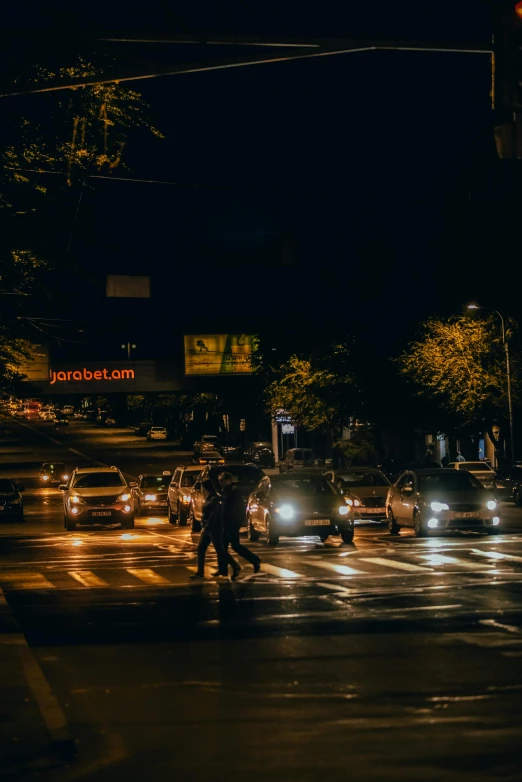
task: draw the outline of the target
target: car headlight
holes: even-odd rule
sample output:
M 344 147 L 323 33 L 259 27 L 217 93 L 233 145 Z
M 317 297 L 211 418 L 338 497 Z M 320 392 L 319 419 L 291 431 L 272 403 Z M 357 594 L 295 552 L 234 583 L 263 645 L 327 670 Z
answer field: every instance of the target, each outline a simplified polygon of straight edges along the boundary
M 295 510 L 290 504 L 285 504 L 280 507 L 275 509 L 281 518 L 285 520 L 289 520 L 293 518 L 295 514 Z
M 183 495 L 182 498 L 182 502 L 187 503 L 189 503 L 191 498 L 190 495 Z
M 362 504 L 361 503 L 358 499 L 348 498 L 346 500 L 347 505 L 349 505 L 351 507 L 358 507 Z
M 131 496 L 129 493 L 123 493 L 118 497 L 118 501 L 126 502 L 126 501 L 130 500 Z
M 148 501 L 155 501 L 157 498 L 156 494 L 146 494 L 145 496 L 145 500 Z M 128 499 L 128 495 L 122 495 L 122 498 L 123 500 Z
M 48 475 L 44 475 L 43 474 L 42 479 L 45 481 L 49 480 L 49 476 Z
M 350 508 L 346 505 L 342 506 L 341 505 L 338 509 L 339 514 L 344 516 L 348 514 L 350 510 Z
M 74 495 L 70 497 L 70 502 L 73 504 L 78 504 L 81 502 L 81 498 L 77 495 Z
M 495 500 L 489 500 L 487 503 L 487 508 L 488 510 L 492 510 L 496 509 L 497 504 Z
M 62 477 L 63 480 L 68 480 L 69 476 L 68 474 L 64 474 Z
M 442 511 L 449 510 L 449 505 L 445 503 L 435 502 L 431 502 L 430 506 L 433 511 L 438 512 Z

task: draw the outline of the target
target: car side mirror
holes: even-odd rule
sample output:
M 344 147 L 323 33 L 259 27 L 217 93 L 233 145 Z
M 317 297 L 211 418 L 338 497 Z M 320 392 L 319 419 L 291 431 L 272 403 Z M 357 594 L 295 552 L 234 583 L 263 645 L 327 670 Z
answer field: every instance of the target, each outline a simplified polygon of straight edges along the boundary
M 136 488 L 138 485 L 139 484 L 135 481 L 131 481 L 129 484 L 130 487 L 132 488 Z
M 67 485 L 65 484 L 60 484 L 58 487 L 59 490 L 62 491 L 66 491 L 67 489 Z

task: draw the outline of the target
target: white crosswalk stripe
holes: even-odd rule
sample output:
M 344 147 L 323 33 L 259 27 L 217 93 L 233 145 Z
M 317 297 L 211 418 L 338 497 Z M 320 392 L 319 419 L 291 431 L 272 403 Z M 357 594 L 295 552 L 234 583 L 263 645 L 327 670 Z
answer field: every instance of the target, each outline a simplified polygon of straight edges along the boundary
M 150 585 L 170 585 L 172 582 L 152 569 L 148 568 L 125 568 L 126 571 L 144 583 Z
M 26 571 L 2 571 L 0 574 L 0 582 L 13 589 L 29 589 L 33 590 L 46 589 L 52 589 L 56 586 L 51 582 L 42 574 L 38 572 Z
M 80 571 L 68 571 L 69 575 L 84 586 L 91 588 L 108 588 L 110 584 L 89 570 L 82 570 Z
M 520 556 L 505 554 L 495 551 L 485 551 L 474 549 L 470 549 L 473 554 L 499 561 L 505 560 L 507 562 L 511 561 L 522 562 L 522 557 Z
M 363 573 L 363 571 L 344 565 L 336 564 L 326 560 L 308 558 L 304 558 L 304 561 L 312 566 L 332 571 L 337 574 L 346 576 L 359 575 Z
M 369 558 L 363 557 L 361 561 L 367 562 L 394 569 L 411 572 L 432 572 L 432 568 L 410 564 L 411 563 L 402 562 L 395 560 L 387 559 L 379 557 Z
M 268 563 L 263 562 L 261 566 L 261 572 L 265 572 L 282 578 L 305 578 L 302 574 L 288 569 L 275 566 Z
M 488 568 L 492 566 L 488 563 L 481 563 L 465 561 L 459 558 L 437 554 L 430 554 L 428 555 L 420 555 L 420 559 L 424 560 L 428 566 L 437 567 L 443 565 L 455 565 L 460 567 L 472 569 L 476 570 L 479 567 Z

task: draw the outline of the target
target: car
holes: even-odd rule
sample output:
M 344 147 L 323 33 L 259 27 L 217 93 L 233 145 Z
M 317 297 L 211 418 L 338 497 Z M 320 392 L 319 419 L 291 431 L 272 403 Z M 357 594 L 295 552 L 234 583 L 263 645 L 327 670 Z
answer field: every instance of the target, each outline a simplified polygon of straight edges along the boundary
M 168 489 L 167 508 L 168 521 L 172 524 L 178 523 L 181 527 L 187 525 L 189 507 L 191 500 L 191 489 L 197 481 L 202 469 L 201 466 L 189 465 L 191 466 L 181 466 L 176 469 L 173 475 Z
M 512 500 L 518 507 L 522 506 L 522 494 L 521 490 L 522 476 L 522 466 L 515 464 L 510 468 L 497 475 L 495 482 L 495 495 L 496 499 L 506 501 Z
M 447 469 L 470 472 L 482 483 L 485 488 L 491 489 L 495 488 L 496 480 L 496 473 L 489 464 L 483 461 L 464 461 L 462 462 L 452 462 L 447 465 Z
M 203 468 L 191 491 L 188 519 L 193 533 L 201 530 L 201 520 L 204 497 L 201 485 L 207 479 L 211 479 L 216 488 L 219 489 L 218 476 L 225 471 L 230 473 L 237 485 L 245 505 L 245 526 L 246 524 L 246 504 L 250 494 L 264 476 L 264 471 L 254 465 L 246 465 L 238 463 L 229 463 L 225 466 L 209 465 Z
M 225 464 L 225 460 L 223 456 L 220 452 L 212 450 L 205 450 L 197 454 L 199 455 L 194 454 L 193 459 L 193 464 L 205 465 L 206 464 L 214 464 L 223 465 Z
M 151 427 L 150 421 L 143 421 L 134 427 L 134 432 L 135 436 L 146 436 Z
M 166 513 L 168 504 L 167 499 L 167 492 L 172 476 L 171 471 L 165 471 L 160 474 L 143 474 L 138 477 L 137 485 L 132 487 L 131 492 L 135 503 L 136 515 L 141 515 L 145 512 L 158 510 Z
M 116 419 L 110 415 L 104 420 L 103 425 L 108 427 L 112 427 L 116 425 Z
M 69 471 L 64 462 L 54 462 L 50 463 L 43 463 L 39 472 L 39 481 L 41 486 L 50 485 L 54 483 L 59 484 L 66 482 L 69 477 Z
M 331 535 L 340 535 L 344 543 L 352 543 L 354 535 L 354 521 L 353 508 L 348 505 L 340 491 L 324 476 L 316 472 L 299 471 L 264 477 L 248 498 L 246 511 L 248 535 L 250 540 L 255 541 L 264 534 L 269 545 L 277 545 L 281 536 L 294 537 L 317 535 L 324 542 Z
M 135 508 L 131 490 L 136 484 L 127 482 L 119 469 L 114 467 L 100 467 L 78 468 L 74 469 L 67 484 L 61 484 L 59 487 L 63 494 L 64 525 L 67 530 L 75 530 L 78 524 L 87 525 L 120 523 L 123 528 L 130 529 L 134 528 Z
M 344 496 L 347 503 L 352 509 L 356 520 L 371 520 L 386 523 L 386 499 L 391 483 L 379 469 L 362 467 L 352 467 L 327 471 L 324 476 L 329 480 L 339 489 Z
M 25 488 L 22 486 L 17 486 L 12 480 L 5 478 L 0 478 L 0 521 L 7 520 L 24 521 L 23 500 L 21 493 Z
M 54 423 L 56 426 L 61 425 L 69 426 L 69 420 L 68 416 L 63 413 L 57 413 L 54 418 Z
M 284 459 L 279 465 L 279 472 L 282 473 L 294 469 L 306 469 L 314 466 L 316 460 L 312 449 L 306 448 L 294 448 L 287 450 Z
M 241 442 L 235 441 L 227 441 L 216 449 L 226 458 L 235 460 L 241 458 L 244 452 L 244 447 Z
M 62 410 L 62 412 L 66 415 L 74 415 L 75 411 L 75 409 L 73 405 L 65 404 L 67 405 L 63 405 Z
M 194 442 L 193 447 L 194 457 L 199 456 L 199 454 L 205 451 L 219 451 L 220 449 L 219 438 L 215 435 L 203 435 L 200 440 Z
M 275 455 L 272 446 L 269 442 L 261 441 L 257 441 L 252 443 L 245 449 L 243 457 L 245 463 L 251 463 L 259 465 L 266 468 L 275 468 Z
M 522 507 L 522 476 L 514 484 L 512 489 L 513 495 L 513 499 L 516 506 Z
M 398 534 L 401 526 L 413 527 L 416 537 L 426 537 L 433 531 L 466 530 L 484 531 L 489 534 L 498 534 L 501 530 L 499 511 L 493 495 L 475 476 L 472 471 L 457 470 L 444 468 L 435 469 L 429 468 L 405 472 L 389 490 L 386 503 L 388 526 L 392 534 Z
M 151 426 L 147 434 L 147 440 L 163 440 L 167 439 L 167 430 L 165 427 L 155 426 Z

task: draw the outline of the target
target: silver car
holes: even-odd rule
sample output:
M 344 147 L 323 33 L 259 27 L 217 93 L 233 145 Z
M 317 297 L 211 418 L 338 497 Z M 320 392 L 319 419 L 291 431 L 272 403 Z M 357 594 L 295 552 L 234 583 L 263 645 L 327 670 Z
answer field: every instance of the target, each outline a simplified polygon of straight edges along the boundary
M 501 532 L 501 525 L 497 503 L 490 492 L 469 472 L 450 469 L 418 469 L 405 472 L 389 490 L 386 505 L 388 526 L 392 534 L 397 534 L 402 526 L 413 527 L 417 537 L 427 537 L 431 531 L 444 530 L 474 530 L 494 534 Z
M 460 471 L 464 471 L 472 473 L 481 483 L 486 489 L 495 488 L 496 484 L 496 473 L 487 462 L 481 461 L 464 461 L 462 462 L 452 462 L 447 465 L 447 469 L 452 469 Z

